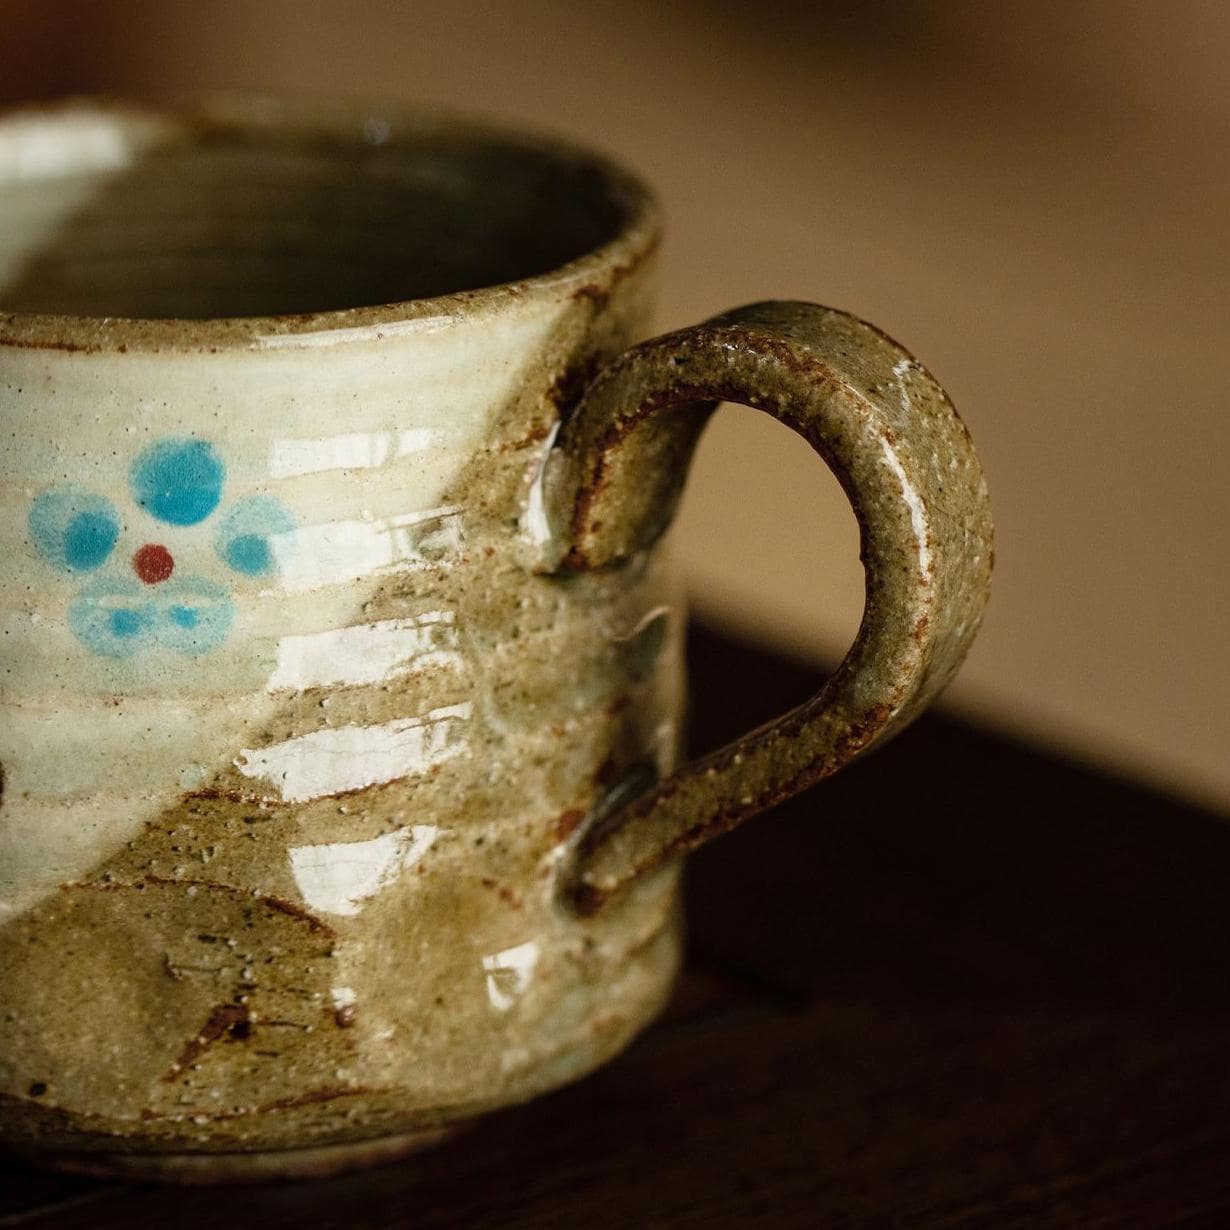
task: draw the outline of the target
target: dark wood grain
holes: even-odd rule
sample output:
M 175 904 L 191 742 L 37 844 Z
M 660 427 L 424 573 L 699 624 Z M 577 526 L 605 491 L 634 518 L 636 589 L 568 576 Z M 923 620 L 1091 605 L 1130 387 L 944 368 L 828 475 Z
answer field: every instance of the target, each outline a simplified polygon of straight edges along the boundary
M 1214 817 L 940 717 L 927 717 L 884 752 L 694 857 L 689 869 L 690 964 L 671 1012 L 621 1059 L 582 1084 L 491 1120 L 431 1154 L 327 1182 L 182 1192 L 44 1176 L 13 1165 L 0 1171 L 0 1225 L 77 1228 L 175 1224 L 178 1228 L 507 1227 L 1123 1227 L 1230 1226 L 1230 830 Z M 704 748 L 806 695 L 817 682 L 806 670 L 701 630 L 692 635 L 695 744 Z

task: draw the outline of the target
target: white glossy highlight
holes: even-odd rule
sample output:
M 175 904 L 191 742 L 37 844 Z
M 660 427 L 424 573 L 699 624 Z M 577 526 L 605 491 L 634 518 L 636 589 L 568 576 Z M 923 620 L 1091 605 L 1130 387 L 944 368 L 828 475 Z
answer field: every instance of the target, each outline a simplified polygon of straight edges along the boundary
M 462 753 L 468 745 L 457 729 L 470 719 L 472 707 L 468 702 L 434 709 L 425 715 L 372 726 L 349 725 L 321 730 L 264 748 L 242 750 L 234 765 L 244 776 L 267 781 L 285 802 L 301 802 L 418 775 Z
M 552 534 L 546 509 L 544 486 L 547 467 L 561 424 L 557 421 L 552 427 L 544 443 L 543 449 L 531 479 L 525 518 L 525 530 L 531 542 L 536 546 L 543 547 L 551 541 Z
M 652 608 L 644 613 L 628 633 L 614 638 L 616 643 L 626 643 L 633 640 L 647 629 L 651 623 L 660 618 L 669 618 L 672 608 L 668 605 L 662 604 Z
M 7 180 L 40 179 L 64 176 L 79 176 L 84 173 L 120 170 L 132 164 L 145 141 L 140 140 L 136 133 L 109 116 L 102 114 L 78 116 L 71 126 L 62 125 L 41 114 L 31 112 L 25 114 L 17 113 L 4 120 L 0 132 L 0 178 Z
M 278 479 L 331 471 L 375 468 L 430 448 L 437 434 L 429 428 L 413 428 L 399 431 L 363 432 L 321 437 L 276 439 L 271 442 L 268 466 L 270 476 Z
M 266 685 L 266 691 L 296 690 L 319 686 L 350 686 L 381 683 L 404 675 L 414 667 L 460 663 L 453 611 L 436 611 L 413 618 L 337 628 L 309 634 L 283 636 L 278 642 L 276 666 Z
M 367 520 L 350 520 L 302 526 L 287 534 L 272 535 L 270 541 L 282 586 L 289 591 L 303 592 L 329 585 L 349 583 L 388 570 L 413 570 L 431 566 L 434 560 L 459 550 L 462 539 L 460 506 L 441 506 L 420 511 Z
M 368 324 L 316 330 L 311 332 L 280 332 L 256 337 L 253 344 L 259 350 L 307 350 L 354 344 L 371 343 L 410 335 L 434 333 L 457 323 L 459 317 L 447 312 L 401 320 L 382 321 L 379 325 Z
M 917 365 L 911 359 L 902 359 L 893 365 L 892 369 L 898 388 L 901 407 L 908 415 L 913 409 L 905 378 L 907 373 Z
M 932 555 L 928 542 L 929 530 L 925 508 L 921 499 L 905 472 L 898 457 L 887 440 L 881 439 L 881 446 L 887 464 L 901 484 L 903 497 L 910 511 L 912 529 L 918 544 L 920 566 L 924 576 L 930 576 L 932 569 Z
M 486 987 L 489 1000 L 493 1007 L 502 1012 L 510 1010 L 529 985 L 540 955 L 539 945 L 535 940 L 521 944 L 482 958 L 482 965 L 486 973 Z
M 289 852 L 292 875 L 305 902 L 312 910 L 344 917 L 357 915 L 368 900 L 397 880 L 404 871 L 419 862 L 444 830 L 434 825 L 418 825 L 399 829 L 371 840 L 292 847 Z M 335 1006 L 342 1007 L 354 1002 L 354 993 L 347 986 L 332 989 Z

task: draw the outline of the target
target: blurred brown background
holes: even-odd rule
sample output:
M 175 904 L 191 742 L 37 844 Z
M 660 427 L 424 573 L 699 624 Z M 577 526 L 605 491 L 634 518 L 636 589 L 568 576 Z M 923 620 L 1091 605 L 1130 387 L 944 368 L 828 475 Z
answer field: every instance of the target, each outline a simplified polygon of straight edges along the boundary
M 985 460 L 999 525 L 996 595 L 982 636 L 947 705 L 1220 807 L 1230 805 L 1230 747 L 1223 708 L 1230 693 L 1230 496 L 1224 470 L 1230 442 L 1227 274 L 1230 270 L 1230 6 L 1216 0 L 1161 3 L 947 0 L 845 4 L 719 0 L 451 0 L 0 0 L 1 94 L 11 100 L 102 89 L 147 99 L 197 88 L 423 99 L 547 127 L 613 151 L 657 184 L 670 218 L 659 324 L 671 328 L 758 297 L 806 297 L 857 311 L 897 335 L 942 378 L 969 423 Z M 854 524 L 836 485 L 795 437 L 749 411 L 726 407 L 705 439 L 683 515 L 681 542 L 697 609 L 709 618 L 831 662 L 853 637 L 862 601 Z

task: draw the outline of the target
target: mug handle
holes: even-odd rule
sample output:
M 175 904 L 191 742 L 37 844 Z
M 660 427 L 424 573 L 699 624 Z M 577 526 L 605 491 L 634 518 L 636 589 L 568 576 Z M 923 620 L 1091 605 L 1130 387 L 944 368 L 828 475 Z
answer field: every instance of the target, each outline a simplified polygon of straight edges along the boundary
M 591 914 L 629 883 L 833 773 L 907 725 L 952 677 L 974 637 L 987 599 L 992 565 L 992 528 L 985 482 L 967 431 L 941 386 L 906 350 L 873 326 L 845 312 L 808 303 L 772 301 L 750 305 L 626 350 L 599 373 L 557 435 L 544 475 L 547 522 L 556 529 L 543 571 L 572 574 L 620 567 L 651 547 L 672 520 L 696 441 L 717 402 L 736 402 L 766 412 L 803 436 L 837 476 L 858 518 L 867 597 L 858 636 L 838 669 L 806 703 L 679 770 L 605 814 L 595 814 L 579 832 L 563 870 L 565 896 L 580 914 Z

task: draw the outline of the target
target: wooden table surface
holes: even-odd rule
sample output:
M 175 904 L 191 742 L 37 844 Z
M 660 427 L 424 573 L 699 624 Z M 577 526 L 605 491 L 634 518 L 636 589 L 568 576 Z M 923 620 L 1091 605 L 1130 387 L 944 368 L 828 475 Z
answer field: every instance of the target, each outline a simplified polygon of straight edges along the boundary
M 579 1085 L 492 1119 L 435 1151 L 363 1173 L 315 1183 L 187 1190 L 108 1184 L 0 1166 L 0 1226 L 209 1228 L 524 1227 L 1073 1227 L 1230 1226 L 1230 828 L 1211 816 L 943 718 L 928 716 L 886 750 L 696 856 L 689 867 L 690 960 L 673 1007 L 625 1056 Z M 801 698 L 816 682 L 806 669 L 702 630 L 692 635 L 695 746 L 703 748 Z

